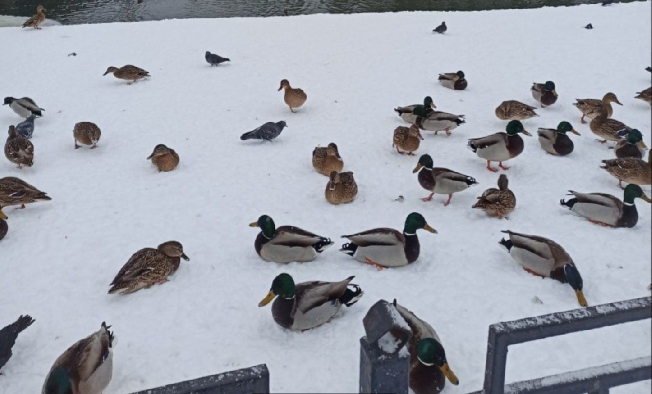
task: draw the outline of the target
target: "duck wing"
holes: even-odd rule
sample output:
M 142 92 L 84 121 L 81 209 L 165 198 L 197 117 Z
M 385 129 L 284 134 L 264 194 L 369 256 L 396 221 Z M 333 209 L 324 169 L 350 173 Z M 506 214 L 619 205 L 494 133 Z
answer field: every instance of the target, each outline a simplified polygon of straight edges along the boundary
M 269 242 L 270 244 L 286 246 L 300 246 L 304 247 L 311 246 L 324 238 L 318 235 L 294 226 L 282 226 L 277 228 L 274 237 Z
M 133 254 L 126 264 L 121 269 L 110 284 L 111 286 L 121 282 L 132 280 L 152 270 L 153 263 L 160 258 L 162 253 L 158 249 L 150 248 L 144 248 Z
M 469 141 L 472 145 L 478 149 L 484 149 L 502 142 L 506 141 L 507 134 L 504 132 L 501 132 L 493 134 L 487 136 L 473 139 L 470 139 Z
M 353 276 L 339 282 L 332 282 L 314 281 L 299 283 L 296 287 L 296 295 L 298 302 L 295 303 L 295 309 L 305 314 L 309 311 L 326 303 L 340 298 L 345 292 L 353 277 Z
M 401 244 L 405 244 L 405 236 L 400 232 L 390 228 L 377 228 L 350 235 L 343 235 L 342 238 L 347 238 L 357 245 L 363 247 L 371 245 L 381 245 L 388 246 Z
M 107 357 L 112 346 L 113 339 L 113 335 L 108 329 L 108 328 L 103 321 L 101 329 L 92 334 L 84 340 L 82 352 L 79 357 L 79 360 L 77 364 L 78 374 L 81 380 L 85 381 L 103 364 Z
M 511 240 L 514 246 L 528 251 L 539 256 L 544 259 L 554 261 L 554 265 L 550 271 L 564 266 L 565 264 L 574 262 L 568 253 L 560 245 L 553 241 L 544 237 L 532 235 L 528 235 L 505 230 L 503 233 L 509 234 Z
M 419 341 L 425 338 L 433 338 L 441 344 L 441 341 L 433 327 L 428 323 L 419 318 L 411 311 L 396 302 L 396 298 L 393 303 L 393 304 L 410 328 L 413 334 L 408 343 L 408 346 L 410 354 L 415 354 L 414 351 Z

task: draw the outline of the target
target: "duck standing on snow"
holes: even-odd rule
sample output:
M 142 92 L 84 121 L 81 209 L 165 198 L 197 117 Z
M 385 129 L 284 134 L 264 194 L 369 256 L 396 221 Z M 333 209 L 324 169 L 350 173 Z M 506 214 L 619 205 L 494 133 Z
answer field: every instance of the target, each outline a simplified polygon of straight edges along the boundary
M 424 116 L 437 107 L 430 96 L 424 98 L 423 104 L 419 104 L 411 105 L 403 107 L 399 107 L 394 109 L 401 118 L 408 123 L 413 124 L 416 122 L 418 116 L 414 112 L 415 108 L 421 108 L 420 116 Z
M 207 51 L 206 50 L 205 59 L 208 62 L 212 68 L 212 66 L 217 66 L 221 63 L 229 61 L 230 63 L 230 58 L 224 58 L 216 54 L 212 54 L 211 52 Z
M 507 100 L 509 101 L 504 101 L 496 108 L 495 113 L 498 118 L 502 120 L 524 120 L 539 116 L 535 111 L 536 108 L 520 102 L 515 100 Z
M 414 168 L 413 173 L 418 173 L 418 182 L 424 188 L 432 193 L 421 201 L 431 201 L 434 194 L 444 194 L 449 196 L 443 206 L 449 206 L 453 193 L 459 192 L 465 190 L 471 186 L 477 184 L 477 181 L 471 177 L 445 168 L 433 167 L 433 160 L 430 155 L 424 153 L 420 158 L 416 167 Z
M 640 92 L 637 92 L 637 96 L 634 97 L 643 101 L 644 101 L 649 104 L 652 105 L 652 87 L 650 87 Z
M 617 158 L 634 158 L 641 159 L 643 156 L 647 147 L 642 140 L 643 137 L 640 131 L 636 129 L 629 131 L 625 130 L 618 133 L 626 138 L 617 141 L 614 151 Z
M 295 112 L 293 108 L 299 108 L 304 104 L 307 99 L 307 95 L 302 89 L 296 88 L 292 88 L 288 80 L 287 79 L 283 79 L 280 84 L 278 91 L 284 89 L 284 99 L 285 103 L 290 107 L 291 112 Z
M 349 283 L 354 279 L 354 275 L 340 282 L 334 282 L 312 281 L 295 284 L 293 279 L 289 274 L 283 273 L 275 278 L 267 296 L 259 302 L 259 307 L 264 307 L 274 300 L 272 307 L 272 315 L 276 323 L 281 327 L 295 331 L 304 331 L 317 327 L 326 323 L 334 317 L 343 305 L 349 307 L 356 303 L 364 294 L 359 285 Z
M 598 139 L 599 142 L 603 144 L 609 141 L 614 141 L 616 142 L 622 139 L 622 132 L 631 130 L 631 128 L 618 120 L 607 118 L 608 113 L 606 108 L 602 107 L 600 110 L 599 115 L 593 118 L 589 125 L 591 130 L 594 134 L 603 139 Z
M 25 204 L 33 203 L 39 200 L 52 200 L 46 193 L 40 191 L 33 186 L 25 182 L 18 178 L 12 177 L 5 177 L 0 179 L 0 219 L 7 219 L 7 216 L 2 212 L 2 208 L 14 205 L 21 205 L 20 209 L 25 208 Z
M 95 149 L 99 140 L 101 136 L 101 131 L 97 125 L 91 122 L 80 122 L 75 124 L 73 131 L 74 140 L 75 142 L 75 149 L 79 149 L 81 147 L 78 142 L 84 145 L 91 145 L 91 149 Z
M 502 232 L 509 235 L 509 240 L 502 239 L 499 243 L 505 247 L 512 258 L 528 272 L 536 276 L 547 277 L 560 281 L 562 283 L 568 283 L 575 291 L 578 302 L 583 307 L 587 307 L 588 304 L 583 294 L 583 280 L 572 259 L 562 246 L 551 240 L 540 236 L 521 234 L 507 230 Z
M 254 244 L 256 252 L 264 261 L 280 263 L 299 262 L 309 262 L 315 260 L 319 252 L 320 254 L 334 243 L 329 238 L 323 237 L 294 226 L 281 226 L 276 228 L 273 219 L 267 215 L 261 215 L 257 221 L 249 224 L 250 227 L 259 227 L 261 230 L 257 236 Z
M 550 81 L 546 81 L 544 84 L 538 83 L 533 83 L 533 86 L 531 88 L 531 92 L 534 99 L 544 108 L 553 104 L 557 101 L 558 95 L 556 91 L 554 82 Z
M 508 177 L 504 174 L 500 174 L 498 181 L 498 189 L 494 188 L 490 188 L 484 191 L 481 197 L 478 197 L 478 201 L 472 206 L 472 208 L 484 210 L 487 215 L 492 216 L 496 216 L 502 219 L 515 209 L 516 201 L 515 195 L 508 187 Z
M 632 228 L 638 223 L 638 213 L 634 202 L 635 198 L 640 198 L 649 203 L 652 203 L 651 199 L 643 193 L 642 189 L 638 185 L 630 184 L 624 190 L 624 197 L 622 201 L 612 195 L 603 193 L 580 193 L 570 190 L 569 194 L 575 196 L 567 201 L 560 199 L 560 204 L 579 215 L 584 217 L 594 224 L 619 228 Z
M 444 21 L 443 23 L 442 21 L 441 25 L 438 26 L 432 31 L 440 34 L 444 34 L 447 30 L 447 27 Z
M 436 230 L 428 225 L 421 214 L 414 212 L 407 216 L 403 232 L 388 228 L 377 228 L 350 235 L 343 235 L 342 238 L 346 238 L 352 241 L 343 245 L 340 251 L 349 255 L 361 262 L 372 265 L 380 269 L 391 267 L 400 267 L 413 263 L 418 259 L 420 252 L 420 244 L 416 231 L 422 229 L 437 234 Z
M 20 135 L 28 139 L 31 139 L 35 128 L 34 122 L 35 118 L 35 114 L 32 114 L 24 121 L 16 125 L 16 129 L 19 135 Z
M 112 72 L 115 78 L 124 80 L 129 81 L 128 86 L 135 82 L 151 76 L 148 72 L 141 68 L 131 65 L 126 65 L 119 68 L 111 66 L 107 68 L 106 72 L 102 75 L 104 76 Z
M 126 264 L 122 268 L 110 284 L 109 294 L 129 294 L 137 291 L 141 289 L 146 289 L 156 284 L 162 284 L 168 281 L 168 277 L 176 272 L 180 265 L 180 258 L 189 261 L 189 258 L 184 253 L 182 244 L 176 241 L 169 241 L 159 245 L 156 249 L 150 248 L 144 248 L 133 254 Z
M 101 327 L 98 331 L 79 341 L 74 344 L 58 357 L 47 376 L 42 389 L 42 394 L 100 394 L 109 384 L 112 378 L 114 334 L 109 329 L 105 322 L 102 322 Z
M 441 85 L 447 88 L 454 90 L 464 90 L 467 88 L 468 84 L 467 80 L 465 79 L 465 75 L 463 71 L 459 71 L 455 73 L 440 73 L 438 79 Z
M 569 122 L 564 121 L 559 123 L 557 129 L 539 128 L 537 132 L 538 136 L 538 140 L 543 150 L 550 154 L 558 156 L 565 156 L 573 152 L 574 148 L 574 143 L 568 136 L 566 133 L 570 132 L 579 136 L 581 134 L 575 130 Z
M 331 142 L 325 147 L 316 147 L 312 153 L 312 167 L 319 173 L 329 177 L 332 171 L 340 172 L 343 167 L 343 162 L 336 144 Z
M 468 140 L 468 146 L 477 156 L 486 160 L 487 164 L 486 168 L 493 172 L 497 172 L 498 170 L 490 166 L 491 161 L 499 161 L 499 167 L 507 171 L 509 167 L 502 166 L 502 162 L 516 157 L 521 154 L 524 148 L 524 143 L 522 139 L 518 134 L 521 133 L 530 137 L 532 135 L 524 129 L 522 124 L 519 120 L 514 120 L 509 122 L 506 128 L 506 132 L 500 132 L 484 137 L 472 139 Z
M 146 160 L 151 160 L 153 164 L 157 167 L 159 172 L 168 172 L 174 170 L 178 166 L 180 159 L 178 154 L 172 149 L 163 144 L 158 144 L 154 149 L 153 153 Z
M 615 103 L 622 106 L 617 97 L 614 93 L 608 92 L 603 96 L 602 100 L 594 99 L 576 99 L 576 103 L 572 104 L 582 112 L 581 123 L 588 123 L 583 119 L 586 117 L 592 119 L 599 115 L 602 108 L 605 107 L 607 111 L 607 117 L 611 118 L 613 114 L 613 108 L 611 103 Z
M 397 303 L 394 298 L 393 305 L 409 326 L 412 334 L 407 346 L 410 355 L 409 372 L 409 386 L 415 394 L 438 394 L 445 388 L 446 378 L 455 386 L 460 382 L 449 366 L 444 348 L 441 340 L 432 326 L 419 318 L 412 312 Z
M 603 166 L 600 168 L 604 169 L 619 180 L 619 185 L 622 189 L 622 181 L 638 185 L 652 185 L 652 149 L 648 153 L 648 160 L 646 163 L 644 160 L 635 158 L 621 158 L 606 160 L 602 160 Z
M 14 125 L 9 126 L 8 135 L 4 148 L 4 152 L 7 159 L 11 162 L 18 165 L 18 169 L 22 169 L 23 166 L 32 167 L 34 156 L 34 145 L 27 139 L 19 135 Z
M 353 172 L 342 172 L 332 171 L 329 177 L 329 181 L 327 184 L 325 192 L 325 197 L 328 202 L 335 205 L 343 204 L 352 202 L 356 196 L 358 191 L 358 187 L 353 176 Z
M 15 322 L 1 329 L 0 330 L 0 369 L 8 362 L 12 355 L 12 349 L 19 334 L 36 321 L 28 315 L 23 316 L 21 315 Z M 0 239 L 2 239 L 1 229 L 0 231 Z M 1 218 L 0 222 L 2 222 Z
M 37 105 L 31 98 L 25 97 L 18 99 L 11 97 L 5 97 L 3 105 L 7 105 L 17 114 L 23 118 L 28 119 L 31 115 L 35 115 L 41 117 L 44 110 Z
M 278 122 L 268 122 L 257 128 L 249 132 L 242 134 L 240 138 L 242 140 L 258 139 L 264 141 L 270 141 L 270 142 L 279 136 L 284 128 L 288 127 L 284 121 L 280 121 Z
M 45 19 L 45 14 L 43 13 L 48 11 L 41 5 L 38 5 L 37 10 L 37 14 L 34 15 L 27 20 L 22 26 L 22 28 L 29 27 L 33 27 L 36 29 L 42 29 L 38 26 L 43 23 Z
M 415 124 L 409 127 L 399 126 L 394 130 L 392 147 L 395 147 L 397 153 L 402 154 L 414 155 L 414 151 L 418 150 L 420 143 L 423 138 L 420 133 L 419 127 Z M 400 147 L 403 151 L 399 150 Z

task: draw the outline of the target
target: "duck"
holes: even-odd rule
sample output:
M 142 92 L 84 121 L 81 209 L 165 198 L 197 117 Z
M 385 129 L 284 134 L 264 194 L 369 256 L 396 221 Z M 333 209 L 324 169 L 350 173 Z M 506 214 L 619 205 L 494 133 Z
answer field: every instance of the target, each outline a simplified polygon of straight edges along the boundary
M 441 85 L 447 88 L 454 90 L 464 90 L 467 88 L 468 84 L 467 80 L 465 79 L 465 75 L 463 71 L 459 71 L 454 73 L 439 73 L 438 79 Z
M 332 171 L 329 177 L 329 181 L 327 184 L 325 191 L 325 199 L 331 204 L 336 205 L 348 203 L 352 202 L 355 198 L 358 191 L 358 187 L 353 175 L 353 172 L 342 172 Z
M 32 138 L 35 127 L 34 122 L 36 115 L 32 114 L 24 121 L 16 125 L 16 129 L 18 134 L 28 139 Z
M 259 227 L 261 230 L 257 236 L 254 244 L 256 252 L 264 261 L 280 263 L 299 262 L 309 262 L 315 260 L 318 254 L 324 251 L 334 243 L 329 238 L 323 237 L 294 226 L 281 226 L 276 228 L 273 219 L 267 215 L 261 215 L 257 221 L 249 224 L 250 227 Z
M 652 87 L 650 87 L 640 92 L 637 92 L 637 96 L 634 97 L 637 99 L 639 99 L 651 105 L 652 105 Z
M 630 131 L 622 131 L 618 134 L 626 138 L 624 138 L 616 142 L 614 151 L 617 158 L 633 158 L 642 159 L 643 156 L 647 147 L 642 140 L 643 137 L 641 132 L 635 128 Z
M 2 212 L 2 208 L 14 205 L 21 205 L 20 209 L 24 209 L 26 204 L 33 203 L 42 200 L 48 201 L 52 199 L 44 192 L 42 192 L 31 185 L 15 177 L 5 177 L 0 179 L 0 219 L 5 219 L 9 218 Z
M 394 130 L 392 147 L 395 147 L 397 153 L 402 154 L 414 155 L 414 151 L 418 150 L 420 143 L 423 138 L 417 125 L 415 124 L 409 127 L 399 126 Z
M 112 66 L 108 67 L 106 71 L 103 75 L 104 76 L 110 73 L 114 75 L 115 78 L 124 80 L 129 81 L 128 86 L 135 82 L 151 76 L 148 72 L 141 68 L 131 65 L 126 65 L 119 68 Z
M 30 315 L 21 315 L 16 321 L 0 329 L 0 369 L 7 363 L 13 354 L 12 349 L 19 334 L 33 324 L 35 320 Z M 3 227 L 2 224 L 4 222 L 6 227 L 6 222 L 0 219 L 0 241 L 4 235 L 2 232 Z
M 502 120 L 518 120 L 520 121 L 530 119 L 530 118 L 540 116 L 535 112 L 536 108 L 515 100 L 507 100 L 509 101 L 504 101 L 496 108 L 495 113 L 498 118 Z
M 169 148 L 163 144 L 158 144 L 154 149 L 151 155 L 146 159 L 151 161 L 157 168 L 159 172 L 168 172 L 174 170 L 178 165 L 180 160 L 179 156 L 174 149 Z
M 652 185 L 652 150 L 648 152 L 648 160 L 646 163 L 644 160 L 635 158 L 621 158 L 605 160 L 602 160 L 603 166 L 600 167 L 619 180 L 619 185 L 622 189 L 622 182 L 625 182 L 638 185 Z
M 429 196 L 421 200 L 425 202 L 432 200 L 434 194 L 444 194 L 449 196 L 443 206 L 448 206 L 454 193 L 462 191 L 478 183 L 474 178 L 458 172 L 445 168 L 437 167 L 433 167 L 433 158 L 429 155 L 424 153 L 420 158 L 412 173 L 418 173 L 418 182 L 423 188 L 431 192 Z
M 263 307 L 274 301 L 272 305 L 272 315 L 275 322 L 281 327 L 294 331 L 306 331 L 320 326 L 330 321 L 339 311 L 342 306 L 350 307 L 356 303 L 364 294 L 360 286 L 351 283 L 353 276 L 339 282 L 309 281 L 296 284 L 291 276 L 285 272 L 275 277 L 268 293 L 259 303 L 259 307 Z
M 22 28 L 28 27 L 32 27 L 36 29 L 41 29 L 40 26 L 44 21 L 46 17 L 45 16 L 44 12 L 48 12 L 47 11 L 42 5 L 38 5 L 37 8 L 37 13 L 28 19 L 22 26 Z
M 338 146 L 332 142 L 325 147 L 316 147 L 312 153 L 312 165 L 315 170 L 322 175 L 329 176 L 332 171 L 340 172 L 343 168 L 343 161 L 339 153 Z
M 287 79 L 283 79 L 280 84 L 279 91 L 284 89 L 284 100 L 285 102 L 293 113 L 295 112 L 294 109 L 300 107 L 304 104 L 307 99 L 307 95 L 302 89 L 296 88 L 292 88 L 288 80 Z
M 156 284 L 162 284 L 168 281 L 168 277 L 176 272 L 180 265 L 180 259 L 182 258 L 186 261 L 191 260 L 184 252 L 182 244 L 177 241 L 168 241 L 159 245 L 156 249 L 152 248 L 144 248 L 134 253 L 125 265 L 123 266 L 110 284 L 111 288 L 109 289 L 108 294 L 130 294 L 142 289 L 147 289 Z
M 634 199 L 639 198 L 651 204 L 652 200 L 647 196 L 638 185 L 630 184 L 625 187 L 623 194 L 623 202 L 611 194 L 599 193 L 580 193 L 575 191 L 569 190 L 569 194 L 574 196 L 568 200 L 560 199 L 560 205 L 587 219 L 592 223 L 604 226 L 619 228 L 632 228 L 638 223 L 638 214 Z
M 567 132 L 570 132 L 576 135 L 582 135 L 576 131 L 570 123 L 566 121 L 562 121 L 558 125 L 556 129 L 544 128 L 540 128 L 537 130 L 538 140 L 542 149 L 552 155 L 561 156 L 565 156 L 573 152 L 574 148 L 574 142 L 568 137 Z
M 417 115 L 413 114 L 414 109 L 418 107 L 422 107 L 425 112 L 429 111 L 437 107 L 430 96 L 426 96 L 424 99 L 423 104 L 415 104 L 407 106 L 394 108 L 394 110 L 402 119 L 408 123 L 413 124 L 417 121 Z
M 113 332 L 108 329 L 112 327 L 102 322 L 100 329 L 87 337 L 75 343 L 56 359 L 45 380 L 42 390 L 42 394 L 100 394 L 109 384 L 112 378 L 113 358 L 113 352 L 115 337 Z
M 412 212 L 406 218 L 403 232 L 388 228 L 377 228 L 350 235 L 343 235 L 342 238 L 347 238 L 350 242 L 343 245 L 340 251 L 351 256 L 361 262 L 372 265 L 379 269 L 394 267 L 401 267 L 413 263 L 418 259 L 420 252 L 420 243 L 416 233 L 420 228 L 437 235 L 437 230 L 429 226 L 424 217 L 420 213 Z
M 608 91 L 601 100 L 595 99 L 576 99 L 576 103 L 572 104 L 582 112 L 581 123 L 583 124 L 588 123 L 583 119 L 586 117 L 592 119 L 599 115 L 600 110 L 604 106 L 607 111 L 607 117 L 611 118 L 613 114 L 613 108 L 611 103 L 615 103 L 622 106 L 617 97 L 614 93 Z
M 603 144 L 609 141 L 617 142 L 622 138 L 622 134 L 618 134 L 621 132 L 630 131 L 631 128 L 618 120 L 607 118 L 607 110 L 604 106 L 600 111 L 598 116 L 594 117 L 589 124 L 591 131 L 597 136 L 601 138 L 597 140 Z
M 421 108 L 418 107 L 414 109 L 414 113 L 417 117 L 415 124 L 420 128 L 424 130 L 434 131 L 436 136 L 439 131 L 445 131 L 447 136 L 451 136 L 451 131 L 465 122 L 464 115 L 456 115 L 440 111 L 425 111 Z
M 4 148 L 4 152 L 7 159 L 11 162 L 17 165 L 20 170 L 24 166 L 32 168 L 34 156 L 34 146 L 29 140 L 24 137 L 19 135 L 14 125 L 9 126 L 8 135 Z
M 11 97 L 5 97 L 4 100 L 3 105 L 7 105 L 17 114 L 22 117 L 26 119 L 33 115 L 41 117 L 44 110 L 37 105 L 34 100 L 28 97 L 25 97 L 18 99 Z
M 441 339 L 431 325 L 418 317 L 411 311 L 401 305 L 394 298 L 393 305 L 396 310 L 405 321 L 413 334 L 406 345 L 410 355 L 409 368 L 409 388 L 416 394 L 438 394 L 444 389 L 447 379 L 454 385 L 459 385 L 459 380 L 450 367 L 446 355 Z
M 84 145 L 91 145 L 91 149 L 97 148 L 97 144 L 101 136 L 101 131 L 99 127 L 94 123 L 90 122 L 80 122 L 75 124 L 73 131 L 75 149 L 79 149 L 81 147 L 78 142 Z
M 558 280 L 562 283 L 568 283 L 575 292 L 579 305 L 586 308 L 588 304 L 583 293 L 583 280 L 571 256 L 565 251 L 563 247 L 554 241 L 544 237 L 519 233 L 507 230 L 501 232 L 508 234 L 509 239 L 502 238 L 499 244 L 505 247 L 512 258 L 526 271 L 536 276 Z
M 490 161 L 499 161 L 499 167 L 507 171 L 509 167 L 503 166 L 502 162 L 516 157 L 521 154 L 524 148 L 524 143 L 522 139 L 518 134 L 521 133 L 527 136 L 531 136 L 531 134 L 525 130 L 521 122 L 517 120 L 511 120 L 506 127 L 506 132 L 501 132 L 478 138 L 468 140 L 468 146 L 477 156 L 486 160 L 487 164 L 486 168 L 490 171 L 495 172 L 499 171 L 491 166 Z
M 535 82 L 531 88 L 531 92 L 534 99 L 544 108 L 553 104 L 557 101 L 558 95 L 555 86 L 554 82 L 550 81 L 546 81 L 544 84 Z
M 492 216 L 496 216 L 502 220 L 507 215 L 514 211 L 516 204 L 516 198 L 514 193 L 508 188 L 509 182 L 507 177 L 505 174 L 501 174 L 497 182 L 498 188 L 490 188 L 484 191 L 472 208 L 484 210 L 487 215 Z

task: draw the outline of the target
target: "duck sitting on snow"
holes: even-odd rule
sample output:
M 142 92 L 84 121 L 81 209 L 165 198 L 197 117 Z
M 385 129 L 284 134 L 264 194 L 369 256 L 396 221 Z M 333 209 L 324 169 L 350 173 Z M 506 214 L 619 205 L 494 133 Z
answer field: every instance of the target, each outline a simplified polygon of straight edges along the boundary
M 585 116 L 591 119 L 598 116 L 603 106 L 607 109 L 607 117 L 611 118 L 613 114 L 613 108 L 611 103 L 615 103 L 622 106 L 617 97 L 614 93 L 608 91 L 601 100 L 595 99 L 576 99 L 576 103 L 572 104 L 582 112 L 581 123 L 587 123 L 584 119 Z
M 432 193 L 421 201 L 431 201 L 434 194 L 441 194 L 448 195 L 448 199 L 443 206 L 449 206 L 453 193 L 459 192 L 465 190 L 471 186 L 477 184 L 477 181 L 471 177 L 445 168 L 437 167 L 433 167 L 433 158 L 429 155 L 424 153 L 420 158 L 412 173 L 418 173 L 418 182 L 424 188 Z
M 46 193 L 40 191 L 33 186 L 18 178 L 14 177 L 5 177 L 0 179 L 0 219 L 7 219 L 7 216 L 2 212 L 2 208 L 14 205 L 21 205 L 20 209 L 25 208 L 25 204 L 33 203 L 39 200 L 52 200 Z
M 112 72 L 115 78 L 130 81 L 127 85 L 131 85 L 132 83 L 150 76 L 149 72 L 146 71 L 141 68 L 131 65 L 126 65 L 119 68 L 111 66 L 107 68 L 106 72 L 102 75 L 104 76 Z
M 577 135 L 582 135 L 578 132 L 577 132 L 569 122 L 564 121 L 559 123 L 556 129 L 543 128 L 539 128 L 537 132 L 538 136 L 538 140 L 543 150 L 550 154 L 558 156 L 565 156 L 573 152 L 574 148 L 574 143 L 568 136 L 566 133 L 570 132 Z
M 536 108 L 515 100 L 507 100 L 509 101 L 504 101 L 496 108 L 495 113 L 498 118 L 502 120 L 524 120 L 539 116 L 536 112 L 535 113 Z
M 274 300 L 272 307 L 272 315 L 276 323 L 284 328 L 296 331 L 304 331 L 317 327 L 330 321 L 338 312 L 343 305 L 349 307 L 356 303 L 362 296 L 363 292 L 359 286 L 351 283 L 353 276 L 339 282 L 312 281 L 295 284 L 293 278 L 288 274 L 282 273 L 274 279 L 269 292 L 265 298 L 259 302 L 259 307 L 264 307 Z
M 455 73 L 440 73 L 438 79 L 441 85 L 447 88 L 454 90 L 465 90 L 469 84 L 465 78 L 465 74 L 461 71 L 459 71 Z
M 325 147 L 316 147 L 312 153 L 312 165 L 315 170 L 322 175 L 329 176 L 332 171 L 340 172 L 343 167 L 343 162 L 336 144 L 331 142 Z
M 14 125 L 9 126 L 8 135 L 4 148 L 5 155 L 10 162 L 17 164 L 20 170 L 24 166 L 32 168 L 34 156 L 34 146 L 29 140 L 24 137 L 19 135 Z
M 417 121 L 417 116 L 414 112 L 415 108 L 420 107 L 422 112 L 420 116 L 423 116 L 436 107 L 433 100 L 429 95 L 424 98 L 423 104 L 416 104 L 402 107 L 398 107 L 394 109 L 401 118 L 405 121 L 409 123 L 413 124 Z
M 74 142 L 75 149 L 79 149 L 81 147 L 78 142 L 84 145 L 91 146 L 90 150 L 97 148 L 97 144 L 101 136 L 101 131 L 99 127 L 94 123 L 90 122 L 79 122 L 74 125 L 73 133 L 75 144 Z
M 546 81 L 544 84 L 540 83 L 533 83 L 533 86 L 531 88 L 531 92 L 534 99 L 544 108 L 553 104 L 557 101 L 558 95 L 555 86 L 554 82 L 550 81 Z
M 499 161 L 499 167 L 506 171 L 509 167 L 502 166 L 502 162 L 514 158 L 521 154 L 524 148 L 524 142 L 518 134 L 521 133 L 528 136 L 532 135 L 525 130 L 521 122 L 517 120 L 513 120 L 508 123 L 506 127 L 506 132 L 500 132 L 484 137 L 472 139 L 468 140 L 468 146 L 477 156 L 486 160 L 487 164 L 486 168 L 493 172 L 499 171 L 491 167 L 491 161 Z
M 37 14 L 34 15 L 27 20 L 22 26 L 22 28 L 29 27 L 33 27 L 36 29 L 42 29 L 38 26 L 43 23 L 45 19 L 45 14 L 43 13 L 48 11 L 41 5 L 38 5 L 37 10 Z
M 494 188 L 490 188 L 484 191 L 481 197 L 478 197 L 478 201 L 472 206 L 472 208 L 484 210 L 489 216 L 496 216 L 502 219 L 515 209 L 516 201 L 515 194 L 509 189 L 508 177 L 504 174 L 500 174 L 498 181 L 498 189 Z
M 151 161 L 157 168 L 159 172 L 168 172 L 174 170 L 178 165 L 180 161 L 179 155 L 172 149 L 163 144 L 158 144 L 154 149 L 151 155 L 146 159 Z
M 37 105 L 34 100 L 28 97 L 25 97 L 18 99 L 11 97 L 5 97 L 3 105 L 7 105 L 17 114 L 22 117 L 26 119 L 33 115 L 41 117 L 44 110 Z
M 353 172 L 342 172 L 332 171 L 329 177 L 329 181 L 327 184 L 325 191 L 325 197 L 328 202 L 334 205 L 349 203 L 354 200 L 358 192 L 358 187 L 353 175 Z
M 619 135 L 625 137 L 616 143 L 614 150 L 614 152 L 617 158 L 634 158 L 641 159 L 643 156 L 647 147 L 645 143 L 642 140 L 643 137 L 641 132 L 636 129 L 629 130 L 631 131 L 626 130 L 619 132 Z

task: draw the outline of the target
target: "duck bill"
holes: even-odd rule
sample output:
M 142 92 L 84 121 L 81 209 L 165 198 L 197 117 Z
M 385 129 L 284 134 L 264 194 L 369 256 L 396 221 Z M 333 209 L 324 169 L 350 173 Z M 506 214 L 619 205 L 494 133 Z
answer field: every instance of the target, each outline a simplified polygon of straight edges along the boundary
M 283 89 L 283 85 L 281 84 L 278 90 L 279 91 L 281 91 Z
M 556 91 L 557 90 L 552 89 L 554 90 L 551 91 L 554 96 L 557 97 L 558 95 Z
M 614 101 L 614 102 L 619 105 L 622 106 L 624 105 L 617 100 Z
M 189 257 L 184 253 L 181 255 L 181 259 L 182 258 L 186 261 L 190 261 Z
M 416 173 L 424 167 L 420 164 L 416 164 L 418 165 L 414 168 L 413 173 Z
M 643 193 L 641 196 L 641 200 L 642 199 L 647 202 L 650 203 L 652 203 L 652 199 Z
M 581 290 L 576 290 L 576 294 L 579 304 L 583 307 L 588 307 L 588 304 Z
M 262 300 L 260 302 L 258 306 L 261 307 L 263 307 L 270 303 L 276 296 L 276 294 L 271 290 L 270 290 L 266 297 Z
M 433 103 L 431 103 L 430 107 L 433 108 L 437 108 L 435 104 Z
M 438 230 L 436 230 L 427 224 L 424 226 L 424 230 L 428 231 L 435 234 L 439 233 L 436 231 Z
M 449 381 L 454 385 L 458 385 L 459 384 L 459 380 L 450 368 L 448 364 L 449 363 L 444 363 L 444 364 L 441 368 L 441 370 Z
M 522 134 L 526 135 L 527 136 L 531 136 L 533 135 L 526 130 L 522 130 Z
M 459 80 L 459 76 L 455 75 L 453 78 L 453 82 L 454 80 L 455 82 Z
M 258 227 L 258 223 L 257 222 L 253 222 L 249 224 L 249 227 Z
M 646 144 L 642 141 L 640 141 L 636 144 L 640 147 L 644 149 L 648 149 L 647 148 Z
M 8 218 L 2 211 L 0 208 L 0 219 L 7 220 Z
M 572 128 L 571 133 L 572 133 L 576 135 L 581 136 L 581 134 L 575 130 L 573 129 Z
M 154 154 L 153 152 L 150 156 L 148 156 L 146 160 L 148 160 L 153 159 L 151 158 L 155 155 Z

